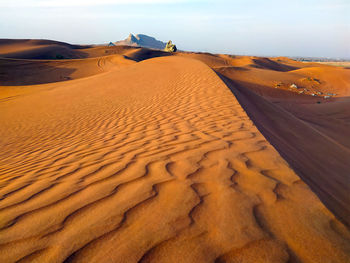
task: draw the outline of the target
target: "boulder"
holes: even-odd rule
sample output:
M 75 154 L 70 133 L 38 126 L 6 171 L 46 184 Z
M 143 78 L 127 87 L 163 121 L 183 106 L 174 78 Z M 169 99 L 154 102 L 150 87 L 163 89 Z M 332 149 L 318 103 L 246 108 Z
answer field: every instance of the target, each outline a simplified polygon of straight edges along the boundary
M 171 41 L 170 39 L 167 43 L 165 48 L 164 51 L 169 52 L 176 52 L 177 50 L 176 45 L 171 43 L 173 42 Z

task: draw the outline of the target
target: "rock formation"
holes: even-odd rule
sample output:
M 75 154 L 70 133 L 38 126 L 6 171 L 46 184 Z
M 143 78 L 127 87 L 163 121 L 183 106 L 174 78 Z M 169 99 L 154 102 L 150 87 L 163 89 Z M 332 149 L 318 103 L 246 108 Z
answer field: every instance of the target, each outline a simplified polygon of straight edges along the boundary
M 143 34 L 139 34 L 135 35 L 131 34 L 124 40 L 115 42 L 116 45 L 122 45 L 135 46 L 151 48 L 155 49 L 159 49 L 163 50 L 166 46 L 166 43 L 163 42 L 158 40 L 153 37 L 148 36 Z
M 171 43 L 173 42 L 170 40 L 169 40 L 166 45 L 165 49 L 164 50 L 168 52 L 176 52 L 177 50 L 176 45 Z

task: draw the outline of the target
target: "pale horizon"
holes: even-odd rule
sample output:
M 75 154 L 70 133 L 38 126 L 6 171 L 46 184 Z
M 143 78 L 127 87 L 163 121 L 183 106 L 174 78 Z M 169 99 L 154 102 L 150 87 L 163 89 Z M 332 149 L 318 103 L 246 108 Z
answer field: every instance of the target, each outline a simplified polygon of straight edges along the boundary
M 335 58 L 342 59 L 350 59 L 350 15 L 350 2 L 345 0 L 332 1 L 328 0 L 314 1 L 294 1 L 290 3 L 272 0 L 262 2 L 255 0 L 218 1 L 152 0 L 135 0 L 129 1 L 121 0 L 85 1 L 78 0 L 64 1 L 45 1 L 39 0 L 17 1 L 1 0 L 0 5 L 1 9 L 0 13 L 1 17 L 0 38 L 33 39 L 48 39 L 66 42 L 74 44 L 100 44 L 118 41 L 126 38 L 130 33 L 137 34 L 146 34 L 162 41 L 172 40 L 181 50 L 244 55 Z

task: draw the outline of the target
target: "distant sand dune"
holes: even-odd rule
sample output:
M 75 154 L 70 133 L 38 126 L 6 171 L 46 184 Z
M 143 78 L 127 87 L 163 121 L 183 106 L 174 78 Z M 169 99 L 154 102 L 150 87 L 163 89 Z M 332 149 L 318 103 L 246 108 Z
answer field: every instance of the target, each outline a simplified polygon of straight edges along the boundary
M 30 59 L 76 59 L 98 57 L 115 54 L 119 54 L 121 55 L 129 51 L 132 51 L 138 48 L 126 46 L 115 46 L 111 47 L 103 46 L 79 45 L 72 45 L 67 43 L 49 40 L 24 40 L 0 39 L 0 57 L 5 58 Z
M 256 127 L 228 87 L 209 66 L 193 58 L 175 56 L 150 59 L 136 63 L 116 54 L 105 58 L 120 58 L 101 74 L 95 74 L 95 66 L 90 66 L 93 72 L 69 81 L 33 86 L 19 86 L 10 91 L 5 87 L 0 104 L 0 262 L 275 262 L 350 262 L 350 231 L 320 201 L 310 189 L 295 173 Z M 210 62 L 220 67 L 245 67 L 226 57 L 212 57 Z M 145 54 L 137 50 L 124 50 L 122 55 Z M 80 67 L 79 60 L 62 64 Z M 128 65 L 118 66 L 119 61 L 131 61 Z M 91 59 L 92 65 L 100 59 Z
M 132 64 L 136 62 L 121 55 L 111 55 L 107 56 L 84 59 L 50 60 L 33 60 L 14 59 L 0 58 L 0 64 L 3 69 L 0 81 L 0 85 L 5 86 L 15 86 L 32 85 L 71 80 L 96 75 L 110 70 L 113 68 Z

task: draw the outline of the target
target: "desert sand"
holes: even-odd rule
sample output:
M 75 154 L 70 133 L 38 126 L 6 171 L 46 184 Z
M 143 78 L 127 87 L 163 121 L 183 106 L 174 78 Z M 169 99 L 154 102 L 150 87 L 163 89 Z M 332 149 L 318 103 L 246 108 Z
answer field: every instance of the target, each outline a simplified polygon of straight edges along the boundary
M 54 41 L 2 40 L 0 47 L 0 262 L 267 262 L 350 262 L 350 176 L 350 99 L 350 69 L 315 63 L 303 63 L 284 58 L 264 58 L 179 52 L 174 54 L 142 48 L 76 46 Z M 58 52 L 64 59 L 54 59 Z M 333 94 L 324 100 L 325 93 Z M 317 91 L 323 95 L 312 96 Z M 299 88 L 290 88 L 293 83 Z

